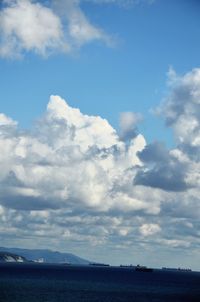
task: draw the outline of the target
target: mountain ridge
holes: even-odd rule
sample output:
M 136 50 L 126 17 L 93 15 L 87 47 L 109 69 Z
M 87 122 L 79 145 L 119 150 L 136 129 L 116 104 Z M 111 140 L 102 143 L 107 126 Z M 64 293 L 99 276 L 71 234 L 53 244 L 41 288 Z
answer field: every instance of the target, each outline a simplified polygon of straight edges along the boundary
M 24 257 L 23 256 L 8 252 L 9 251 L 0 251 L 0 262 L 28 262 L 28 260 Z
M 82 258 L 75 255 L 71 253 L 64 253 L 56 251 L 53 251 L 49 249 L 30 249 L 14 248 L 0 247 L 0 253 L 3 252 L 8 254 L 10 253 L 15 255 L 16 256 L 24 258 L 29 261 L 41 262 L 48 263 L 60 263 L 79 264 L 88 264 L 92 262 L 90 261 Z

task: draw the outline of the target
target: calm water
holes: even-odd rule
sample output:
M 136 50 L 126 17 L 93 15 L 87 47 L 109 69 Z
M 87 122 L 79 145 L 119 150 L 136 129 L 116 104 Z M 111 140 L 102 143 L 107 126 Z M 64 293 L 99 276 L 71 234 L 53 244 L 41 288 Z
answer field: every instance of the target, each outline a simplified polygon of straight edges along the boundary
M 152 272 L 138 272 L 130 268 L 102 267 L 64 266 L 60 265 L 30 264 L 18 264 L 8 263 L 6 264 L 0 264 L 0 302 L 94 302 L 145 302 L 149 301 L 156 302 L 185 302 L 200 301 L 200 273 L 190 272 L 169 272 L 156 270 Z

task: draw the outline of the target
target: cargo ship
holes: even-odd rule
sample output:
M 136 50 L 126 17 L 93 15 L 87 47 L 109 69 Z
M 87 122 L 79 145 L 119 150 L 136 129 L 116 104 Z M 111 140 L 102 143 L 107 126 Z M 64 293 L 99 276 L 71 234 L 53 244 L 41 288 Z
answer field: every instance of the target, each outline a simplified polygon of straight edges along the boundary
M 138 265 L 135 267 L 135 271 L 144 272 L 153 272 L 153 268 L 149 268 L 145 266 Z
M 169 271 L 177 271 L 186 272 L 190 272 L 193 271 L 189 268 L 179 268 L 181 267 L 177 268 L 174 268 L 162 267 L 162 270 Z

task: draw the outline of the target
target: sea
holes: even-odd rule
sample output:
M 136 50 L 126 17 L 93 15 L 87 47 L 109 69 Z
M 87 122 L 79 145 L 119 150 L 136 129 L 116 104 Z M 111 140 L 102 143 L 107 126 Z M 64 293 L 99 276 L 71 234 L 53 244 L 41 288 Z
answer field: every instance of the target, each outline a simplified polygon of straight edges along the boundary
M 154 302 L 200 302 L 200 273 L 187 271 L 167 271 L 154 269 L 152 272 L 148 271 L 136 271 L 131 267 L 113 267 L 87 266 L 51 264 L 23 263 L 0 263 L 0 302 L 145 302 L 149 301 Z

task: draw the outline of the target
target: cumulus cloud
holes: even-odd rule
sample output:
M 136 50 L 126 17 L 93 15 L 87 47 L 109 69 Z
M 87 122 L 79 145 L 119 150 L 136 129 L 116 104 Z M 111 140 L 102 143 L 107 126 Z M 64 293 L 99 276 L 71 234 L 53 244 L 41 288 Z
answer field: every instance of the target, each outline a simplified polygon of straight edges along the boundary
M 128 7 L 136 4 L 145 3 L 151 3 L 153 0 L 119 0 L 115 1 L 109 0 L 96 0 L 51 0 L 47 1 L 37 0 L 2 0 L 0 7 L 0 57 L 7 58 L 22 58 L 27 52 L 32 52 L 46 57 L 51 54 L 57 52 L 68 53 L 72 53 L 85 44 L 95 41 L 99 41 L 109 46 L 115 45 L 115 39 L 101 28 L 97 25 L 91 23 L 82 8 L 82 4 L 85 2 L 96 4 L 105 4 L 119 5 L 123 7 Z
M 178 145 L 180 149 L 190 157 L 196 157 L 198 150 L 200 146 L 200 122 L 199 124 L 200 116 L 199 110 L 200 102 L 200 71 L 197 67 L 190 72 L 181 77 L 181 76 L 176 75 L 175 70 L 174 72 L 170 71 L 169 77 L 170 81 L 170 85 L 172 88 L 172 92 L 171 94 L 164 103 L 160 110 L 163 114 L 165 118 L 167 126 L 172 127 Z
M 138 154 L 141 161 L 148 164 L 145 168 L 141 168 L 135 179 L 135 183 L 160 188 L 167 191 L 185 191 L 189 189 L 194 190 L 199 184 L 199 176 L 197 171 L 199 164 L 200 144 L 199 140 L 200 134 L 200 100 L 200 69 L 195 69 L 182 76 L 178 76 L 174 70 L 170 68 L 168 81 L 170 92 L 158 110 L 158 112 L 164 116 L 167 126 L 172 128 L 177 146 L 173 149 L 169 151 L 162 143 L 153 143 L 148 146 Z
M 13 126 L 17 125 L 17 122 L 13 121 L 13 120 L 2 113 L 0 113 L 0 126 L 7 126 L 5 127 L 9 126 Z
M 13 58 L 20 57 L 26 52 L 30 52 L 31 51 L 41 55 L 46 56 L 55 51 L 70 52 L 84 44 L 94 40 L 104 41 L 106 44 L 111 43 L 111 38 L 99 28 L 92 25 L 81 9 L 78 1 L 70 0 L 65 0 L 59 1 L 53 0 L 50 2 L 52 6 L 47 7 L 42 1 L 22 0 L 13 0 L 7 1 L 3 0 L 3 5 L 0 11 L 0 56 Z M 62 7 L 62 14 L 60 14 L 60 10 Z
M 34 132 L 35 134 L 28 133 L 24 134 L 17 131 L 13 132 L 15 125 L 10 119 L 4 116 L 4 120 L 12 127 L 5 131 L 3 124 L 1 127 L 2 147 L 4 144 L 5 155 L 1 154 L 2 164 L 7 161 L 5 172 L 1 172 L 4 185 L 1 191 L 1 204 L 7 207 L 26 209 L 55 208 L 68 207 L 70 203 L 73 208 L 86 207 L 97 210 L 107 211 L 113 208 L 125 210 L 141 210 L 148 211 L 149 207 L 144 200 L 140 201 L 140 199 L 136 197 L 131 184 L 133 178 L 125 179 L 129 173 L 134 176 L 134 166 L 140 165 L 140 160 L 135 154 L 144 148 L 145 144 L 144 138 L 140 135 L 132 140 L 128 149 L 120 140 L 116 132 L 107 121 L 99 117 L 83 115 L 79 109 L 71 108 L 64 100 L 57 96 L 51 96 L 46 113 L 38 123 Z M 123 192 L 118 182 L 124 180 L 125 186 L 130 185 L 129 192 Z M 5 160 L 6 154 L 10 154 Z
M 99 40 L 111 45 L 113 40 L 101 29 L 96 26 L 92 25 L 84 13 L 80 6 L 81 1 L 67 0 L 52 0 L 54 10 L 61 16 L 61 18 L 63 21 L 68 23 L 67 30 L 68 39 L 69 39 L 72 46 L 77 47 L 94 40 Z
M 28 0 L 13 0 L 6 3 L 5 7 L 0 12 L 0 55 L 3 57 L 16 57 L 21 55 L 25 51 L 34 51 L 39 54 L 44 55 L 53 49 L 65 47 L 67 51 L 68 47 L 63 42 L 63 34 L 62 25 L 59 18 L 55 15 L 51 9 L 46 7 L 39 3 L 34 3 Z
M 169 253 L 170 257 L 175 256 L 177 250 L 187 254 L 189 249 L 196 260 L 200 242 L 199 224 L 200 210 L 199 201 L 200 189 L 200 178 L 199 147 L 198 140 L 200 123 L 199 114 L 199 68 L 180 77 L 171 71 L 169 93 L 162 105 L 160 112 L 164 115 L 167 124 L 174 132 L 176 146 L 170 150 L 161 142 L 153 142 L 147 145 L 143 136 L 136 132 L 126 140 L 121 140 L 121 135 L 107 121 L 98 116 L 85 115 L 77 108 L 70 107 L 67 102 L 58 96 L 51 96 L 45 113 L 30 131 L 24 131 L 19 128 L 17 122 L 0 113 L 0 234 L 4 245 L 10 242 L 31 247 L 36 243 L 46 247 L 53 247 L 64 250 L 68 245 L 75 250 L 79 248 L 87 257 L 89 245 L 91 249 L 90 258 L 93 252 L 99 260 L 103 254 L 107 258 L 107 248 L 117 253 L 125 249 L 131 259 L 133 254 L 139 257 L 141 249 L 145 258 L 150 253 L 162 255 L 165 263 L 165 252 Z M 123 129 L 134 129 L 137 119 L 133 113 L 123 115 Z M 196 127 L 191 127 L 181 121 L 194 119 Z M 180 127 L 186 127 L 184 133 Z

